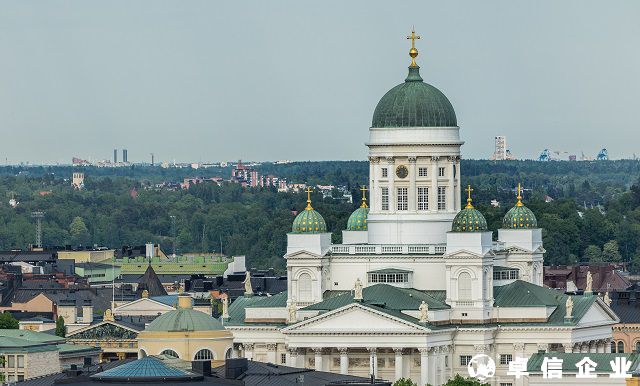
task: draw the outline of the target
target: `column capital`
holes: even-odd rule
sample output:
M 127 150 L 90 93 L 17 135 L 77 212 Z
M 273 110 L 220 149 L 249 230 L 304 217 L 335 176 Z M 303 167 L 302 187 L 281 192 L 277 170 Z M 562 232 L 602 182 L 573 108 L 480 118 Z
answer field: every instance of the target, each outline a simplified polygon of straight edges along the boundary
M 336 348 L 338 352 L 342 355 L 346 355 L 348 352 L 348 348 L 346 347 L 340 347 Z
M 376 354 L 377 351 L 377 347 L 366 347 L 367 351 L 371 354 Z
M 248 350 L 250 351 L 254 349 L 254 344 L 252 343 L 243 343 L 244 350 Z
M 486 344 L 482 344 L 478 345 L 474 345 L 474 349 L 477 353 L 478 352 L 484 353 L 486 351 L 490 351 L 490 345 Z
M 321 355 L 324 348 L 322 347 L 313 347 L 312 349 L 316 355 Z
M 421 356 L 426 356 L 430 353 L 428 352 L 434 352 L 434 351 L 436 348 L 435 347 L 431 348 L 425 347 L 421 347 L 423 348 L 418 348 L 419 353 L 420 351 Z
M 287 347 L 287 352 L 288 352 L 290 356 L 297 356 L 298 354 L 298 348 L 294 347 Z
M 515 351 L 523 351 L 525 347 L 525 344 L 521 342 L 518 342 L 513 344 L 513 347 Z
M 392 348 L 392 349 L 396 355 L 401 355 L 404 349 L 405 348 L 399 347 L 396 347 Z
M 395 157 L 391 156 L 387 156 L 386 158 L 385 156 L 387 163 L 391 164 L 394 163 L 395 159 Z
M 408 156 L 408 162 L 411 163 L 415 163 L 417 160 L 417 156 Z
M 379 163 L 380 158 L 379 157 L 369 156 L 368 158 L 371 163 Z
M 277 344 L 273 343 L 270 343 L 266 345 L 267 350 L 270 351 L 276 351 L 277 347 Z

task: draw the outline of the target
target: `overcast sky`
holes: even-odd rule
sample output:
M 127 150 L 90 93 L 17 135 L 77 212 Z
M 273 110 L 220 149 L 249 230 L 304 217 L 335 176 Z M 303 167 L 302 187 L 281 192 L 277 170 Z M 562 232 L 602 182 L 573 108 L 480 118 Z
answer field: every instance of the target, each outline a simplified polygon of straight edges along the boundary
M 69 163 L 72 155 L 93 160 L 111 158 L 113 149 L 129 148 L 129 161 L 148 161 L 153 151 L 157 161 L 276 160 L 366 159 L 368 130 L 376 103 L 387 90 L 404 80 L 409 62 L 407 36 L 413 24 L 422 38 L 418 43 L 421 77 L 447 94 L 457 112 L 466 158 L 488 158 L 493 151 L 494 135 L 507 135 L 508 146 L 518 158 L 534 158 L 545 148 L 593 157 L 604 146 L 614 159 L 639 154 L 640 66 L 640 1 L 537 0 L 437 1 L 158 1 L 62 1 L 0 0 L 0 160 Z

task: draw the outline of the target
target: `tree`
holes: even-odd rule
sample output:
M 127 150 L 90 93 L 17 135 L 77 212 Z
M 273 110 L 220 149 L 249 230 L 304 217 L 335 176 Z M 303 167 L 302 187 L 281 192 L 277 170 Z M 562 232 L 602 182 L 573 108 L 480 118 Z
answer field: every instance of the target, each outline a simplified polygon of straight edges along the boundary
M 584 251 L 584 257 L 586 258 L 588 262 L 592 263 L 597 262 L 602 262 L 603 255 L 601 249 L 596 245 L 589 245 Z
M 417 384 L 410 379 L 408 378 L 399 378 L 394 384 L 393 382 L 393 386 L 418 386 Z
M 604 244 L 603 249 L 602 255 L 604 261 L 609 262 L 621 262 L 622 258 L 619 248 L 618 242 L 615 240 L 611 240 Z
M 80 244 L 86 245 L 89 241 L 90 237 L 88 229 L 84 221 L 81 216 L 76 216 L 70 225 L 70 231 L 69 231 L 72 243 L 77 245 Z
M 487 383 L 482 383 L 476 379 L 472 378 L 465 378 L 458 374 L 456 374 L 456 376 L 448 381 L 444 386 L 491 386 Z
M 8 312 L 4 312 L 0 314 L 0 329 L 18 329 L 19 325 L 19 324 L 18 320 L 10 313 Z
M 65 337 L 66 335 L 66 330 L 64 318 L 61 316 L 59 316 L 56 321 L 55 335 L 61 337 Z

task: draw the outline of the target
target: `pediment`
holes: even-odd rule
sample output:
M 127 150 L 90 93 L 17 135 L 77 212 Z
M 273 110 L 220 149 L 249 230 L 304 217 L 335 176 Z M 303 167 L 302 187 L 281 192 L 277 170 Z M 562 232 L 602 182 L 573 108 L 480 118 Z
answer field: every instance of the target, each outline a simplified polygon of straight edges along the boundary
M 149 298 L 141 298 L 117 307 L 113 310 L 115 315 L 126 313 L 138 313 L 142 314 L 156 311 L 162 313 L 170 311 L 176 309 L 171 306 Z
M 613 324 L 619 322 L 619 318 L 615 314 L 602 300 L 598 298 L 589 308 L 582 317 L 578 323 L 578 326 L 585 327 L 589 326 L 600 325 Z
M 284 334 L 326 333 L 331 334 L 344 334 L 355 333 L 362 334 L 364 330 L 369 334 L 418 333 L 425 333 L 430 331 L 427 327 L 423 327 L 412 322 L 366 306 L 356 303 L 352 303 L 343 307 L 316 316 L 297 323 L 282 330 Z M 363 330 L 363 326 L 367 326 L 367 328 Z
M 71 333 L 66 337 L 69 339 L 108 340 L 125 339 L 137 339 L 138 331 L 113 321 L 104 321 L 94 325 L 85 327 Z
M 543 254 L 547 251 L 541 246 L 532 251 L 518 246 L 513 245 L 505 249 L 510 254 L 530 254 L 534 253 L 539 254 Z
M 308 258 L 322 258 L 323 256 L 304 250 L 300 250 L 284 256 L 286 259 L 290 259 L 301 258 L 299 259 Z
M 495 256 L 495 253 L 493 251 L 489 251 L 485 254 L 484 255 L 480 254 L 467 250 L 461 249 L 449 254 L 445 254 L 444 257 L 450 259 L 461 258 L 459 259 L 470 258 L 482 258 L 488 256 Z

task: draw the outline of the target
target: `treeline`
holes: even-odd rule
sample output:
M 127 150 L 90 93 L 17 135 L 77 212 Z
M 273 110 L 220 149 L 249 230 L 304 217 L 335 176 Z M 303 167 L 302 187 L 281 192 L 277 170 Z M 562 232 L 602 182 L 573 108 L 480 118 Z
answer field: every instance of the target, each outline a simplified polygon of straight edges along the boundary
M 230 170 L 196 170 L 143 167 L 111 169 L 85 168 L 85 189 L 79 192 L 71 188 L 69 178 L 75 169 L 68 167 L 1 167 L 0 172 L 0 249 L 24 248 L 35 242 L 35 221 L 30 217 L 33 210 L 46 212 L 43 222 L 43 241 L 45 245 L 101 245 L 118 248 L 124 245 L 137 245 L 152 241 L 160 243 L 167 252 L 171 250 L 174 232 L 171 216 L 175 216 L 175 233 L 178 252 L 219 252 L 221 246 L 225 254 L 246 254 L 251 266 L 283 268 L 286 238 L 296 211 L 305 208 L 305 194 L 277 193 L 274 189 L 244 188 L 236 184 L 201 184 L 184 191 L 145 189 L 151 182 L 176 182 L 195 175 L 228 177 Z M 640 188 L 634 184 L 640 175 L 640 163 L 633 161 L 581 162 L 547 162 L 519 161 L 499 162 L 464 160 L 462 165 L 463 183 L 474 186 L 474 203 L 485 215 L 492 230 L 499 229 L 504 214 L 515 202 L 515 187 L 519 181 L 524 184 L 526 204 L 535 212 L 543 231 L 547 264 L 563 264 L 583 260 L 617 260 L 630 262 L 634 270 L 640 269 Z M 322 213 L 333 235 L 334 242 L 339 242 L 349 214 L 358 206 L 360 195 L 358 187 L 368 181 L 368 163 L 355 161 L 347 162 L 306 162 L 281 165 L 265 164 L 258 167 L 262 174 L 273 174 L 294 182 L 346 186 L 352 191 L 354 203 L 350 204 L 313 194 L 314 207 Z M 12 196 L 20 203 L 14 209 L 7 204 Z M 500 202 L 500 207 L 490 206 L 491 199 Z

